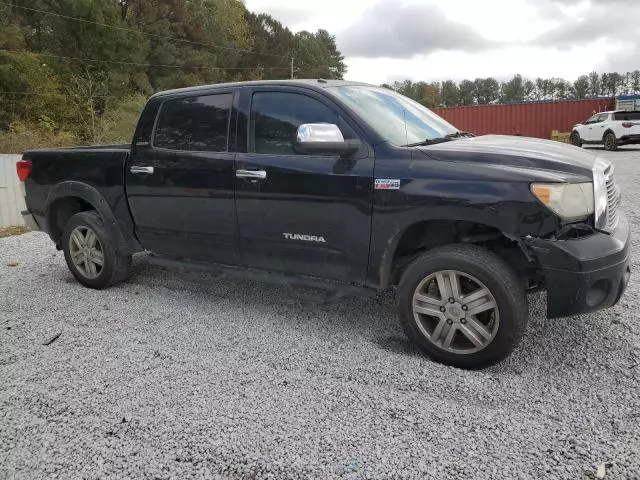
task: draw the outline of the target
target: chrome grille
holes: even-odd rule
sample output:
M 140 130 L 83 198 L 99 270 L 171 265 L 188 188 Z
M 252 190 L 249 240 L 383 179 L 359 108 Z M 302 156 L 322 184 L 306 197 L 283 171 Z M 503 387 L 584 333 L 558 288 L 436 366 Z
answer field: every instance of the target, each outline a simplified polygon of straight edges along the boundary
M 604 172 L 605 176 L 607 195 L 607 227 L 612 230 L 616 228 L 619 218 L 619 209 L 621 202 L 621 195 L 620 190 L 613 178 L 613 167 L 611 166 Z

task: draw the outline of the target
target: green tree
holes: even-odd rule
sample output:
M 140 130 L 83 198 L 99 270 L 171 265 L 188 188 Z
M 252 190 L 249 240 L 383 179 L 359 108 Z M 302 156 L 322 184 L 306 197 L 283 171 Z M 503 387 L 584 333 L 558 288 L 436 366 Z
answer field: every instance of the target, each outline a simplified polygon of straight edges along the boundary
M 342 79 L 346 71 L 346 65 L 344 62 L 344 58 L 338 50 L 334 37 L 325 30 L 320 29 L 315 34 L 305 31 L 299 32 L 294 36 L 295 48 L 293 55 L 294 59 L 295 74 L 300 77 L 306 78 Z
M 624 84 L 624 77 L 616 72 L 611 73 L 603 73 L 601 79 L 601 91 L 603 95 L 614 97 L 618 95 L 623 88 Z
M 535 97 L 535 93 L 536 87 L 535 83 L 532 80 L 528 79 L 524 82 L 524 96 L 525 100 L 533 100 Z
M 575 94 L 573 86 L 570 82 L 560 78 L 554 78 L 550 80 L 551 85 L 552 97 L 555 99 L 560 99 L 573 98 Z
M 634 93 L 640 93 L 640 70 L 636 70 L 632 72 L 631 73 L 631 77 L 630 90 Z
M 516 74 L 512 79 L 507 82 L 503 83 L 501 87 L 501 100 L 505 102 L 521 102 L 525 100 L 526 91 L 525 90 L 525 82 L 523 78 L 520 74 Z
M 441 95 L 442 103 L 446 106 L 454 106 L 459 105 L 460 99 L 460 91 L 457 84 L 451 80 L 446 81 L 442 82 L 441 89 Z
M 575 97 L 581 99 L 586 98 L 589 92 L 590 86 L 590 78 L 586 75 L 582 75 L 575 80 L 573 84 L 574 89 L 575 93 Z
M 475 96 L 478 104 L 488 104 L 497 102 L 500 97 L 500 85 L 496 79 L 490 77 L 488 78 L 479 78 L 474 81 L 475 92 Z
M 422 104 L 429 108 L 433 108 L 442 105 L 441 88 L 439 82 L 426 83 L 428 82 L 418 82 L 415 84 L 417 91 L 417 100 Z
M 594 71 L 588 74 L 589 82 L 589 96 L 596 97 L 601 95 L 601 84 L 600 77 L 598 73 Z
M 70 114 L 64 96 L 60 94 L 61 81 L 52 68 L 48 65 L 42 62 L 39 56 L 27 53 L 7 53 L 0 56 L 0 91 L 13 93 L 0 95 L 0 128 L 8 129 L 14 121 L 19 121 L 34 124 L 48 130 L 55 130 L 70 122 Z
M 473 105 L 476 103 L 475 90 L 475 85 L 473 81 L 467 79 L 460 82 L 459 87 L 459 96 L 461 105 Z

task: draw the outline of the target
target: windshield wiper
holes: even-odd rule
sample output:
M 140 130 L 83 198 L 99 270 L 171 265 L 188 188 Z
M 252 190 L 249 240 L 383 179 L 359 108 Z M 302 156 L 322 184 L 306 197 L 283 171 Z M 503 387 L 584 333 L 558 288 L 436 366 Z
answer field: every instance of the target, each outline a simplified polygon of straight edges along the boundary
M 461 131 L 457 131 L 457 132 L 450 134 L 445 135 L 444 138 L 450 139 L 474 137 L 475 135 L 469 132 Z
M 457 131 L 457 132 L 445 135 L 443 137 L 439 137 L 428 139 L 418 142 L 407 144 L 403 147 L 411 147 L 424 146 L 436 144 L 456 140 L 454 139 L 462 138 L 473 137 L 474 135 L 468 132 L 461 131 Z
M 404 145 L 404 147 L 411 147 L 424 146 L 451 141 L 452 139 L 444 137 L 437 137 L 430 139 L 426 139 L 422 141 L 408 144 Z
M 466 132 L 459 130 L 454 133 L 449 133 L 443 137 L 429 138 L 420 142 L 410 143 L 402 147 L 423 147 L 426 145 L 435 145 L 436 143 L 440 143 L 449 142 L 453 140 L 457 140 L 459 138 L 466 138 L 476 136 L 472 133 Z

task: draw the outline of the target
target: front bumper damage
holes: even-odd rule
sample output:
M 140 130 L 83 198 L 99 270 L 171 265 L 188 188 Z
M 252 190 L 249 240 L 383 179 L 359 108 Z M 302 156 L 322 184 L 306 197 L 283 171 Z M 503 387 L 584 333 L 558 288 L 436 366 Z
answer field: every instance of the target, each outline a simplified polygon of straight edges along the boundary
M 567 240 L 552 240 L 527 237 L 523 241 L 537 261 L 539 273 L 544 279 L 547 292 L 547 317 L 556 318 L 591 312 L 611 307 L 619 301 L 627 286 L 630 276 L 629 254 L 630 250 L 630 229 L 626 217 L 621 213 L 617 228 L 610 234 L 599 232 L 585 237 Z

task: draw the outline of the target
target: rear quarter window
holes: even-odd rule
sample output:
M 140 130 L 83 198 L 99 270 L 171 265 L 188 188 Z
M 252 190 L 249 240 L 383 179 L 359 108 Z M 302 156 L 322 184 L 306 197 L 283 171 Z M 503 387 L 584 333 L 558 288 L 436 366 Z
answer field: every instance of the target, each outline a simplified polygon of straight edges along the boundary
M 614 113 L 614 120 L 619 121 L 636 121 L 640 120 L 640 111 L 631 111 L 627 112 L 618 112 Z

